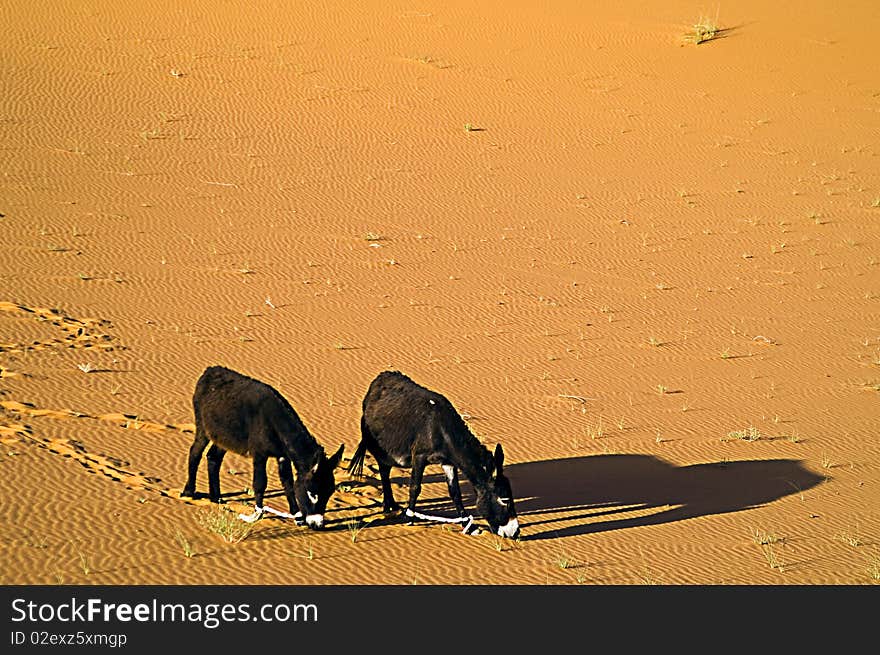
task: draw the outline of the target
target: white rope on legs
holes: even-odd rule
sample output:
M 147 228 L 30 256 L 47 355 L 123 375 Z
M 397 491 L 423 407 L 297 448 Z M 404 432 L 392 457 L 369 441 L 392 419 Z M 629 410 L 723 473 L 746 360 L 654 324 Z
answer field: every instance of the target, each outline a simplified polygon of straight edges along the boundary
M 472 514 L 464 517 L 450 518 L 425 514 L 412 510 L 406 509 L 404 513 L 408 518 L 417 518 L 430 521 L 453 524 L 464 523 L 462 530 L 463 534 L 469 534 L 473 528 L 474 518 Z M 300 511 L 295 515 L 275 509 L 269 506 L 255 506 L 254 512 L 250 514 L 239 513 L 238 517 L 242 520 L 249 523 L 253 523 L 260 519 L 264 513 L 269 513 L 284 518 L 293 519 L 299 521 L 303 518 Z
M 251 523 L 255 522 L 261 517 L 263 513 L 270 513 L 283 518 L 301 519 L 302 515 L 300 511 L 295 515 L 275 509 L 269 506 L 255 506 L 255 511 L 251 514 L 239 514 L 238 517 L 242 520 Z
M 424 514 L 407 508 L 405 511 L 405 515 L 410 518 L 415 517 L 420 519 L 446 523 L 466 523 L 462 530 L 463 533 L 468 534 L 473 524 L 474 520 L 473 516 L 469 515 L 465 517 L 453 518 L 449 518 L 438 516 Z

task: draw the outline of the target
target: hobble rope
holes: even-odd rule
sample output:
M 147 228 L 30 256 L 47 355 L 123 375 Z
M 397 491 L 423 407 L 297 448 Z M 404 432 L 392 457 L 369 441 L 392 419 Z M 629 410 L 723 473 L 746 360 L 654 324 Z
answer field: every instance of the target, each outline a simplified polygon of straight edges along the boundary
M 295 515 L 275 509 L 269 506 L 255 506 L 254 512 L 251 514 L 245 514 L 241 513 L 238 515 L 240 519 L 249 523 L 252 523 L 256 521 L 261 517 L 263 513 L 270 513 L 283 518 L 291 518 L 298 522 L 298 523 L 302 521 L 302 515 L 299 511 Z
M 469 534 L 473 528 L 474 518 L 472 514 L 464 517 L 450 518 L 425 514 L 408 509 L 403 513 L 410 518 L 417 518 L 437 522 L 453 524 L 464 523 L 462 530 L 463 534 Z M 241 520 L 251 523 L 255 522 L 265 513 L 270 513 L 283 518 L 291 518 L 300 523 L 302 522 L 302 515 L 299 511 L 295 515 L 275 509 L 269 506 L 255 506 L 253 513 L 249 514 L 240 513 L 238 516 Z
M 404 512 L 407 517 L 413 518 L 412 517 L 438 522 L 455 524 L 456 523 L 466 523 L 462 530 L 463 533 L 468 534 L 473 525 L 474 519 L 472 515 L 456 518 L 449 518 L 425 514 L 408 509 Z

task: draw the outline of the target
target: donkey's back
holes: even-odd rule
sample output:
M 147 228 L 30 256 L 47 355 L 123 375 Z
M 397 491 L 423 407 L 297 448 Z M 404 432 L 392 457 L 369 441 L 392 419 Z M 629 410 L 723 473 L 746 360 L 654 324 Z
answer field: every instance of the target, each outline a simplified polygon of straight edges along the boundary
M 193 396 L 193 403 L 196 425 L 215 443 L 221 448 L 241 454 L 253 454 L 258 451 L 270 457 L 285 456 L 284 448 L 276 435 L 292 432 L 309 441 L 313 440 L 289 402 L 270 385 L 222 366 L 213 366 L 207 368 L 197 381 Z
M 384 371 L 373 380 L 363 400 L 363 420 L 369 428 L 369 432 L 376 440 L 374 447 L 386 454 L 387 464 L 409 468 L 414 450 L 433 454 L 444 449 L 439 428 L 443 424 L 458 423 L 461 419 L 448 399 L 442 395 L 420 385 L 398 371 Z M 444 425 L 444 432 L 459 432 L 451 425 Z

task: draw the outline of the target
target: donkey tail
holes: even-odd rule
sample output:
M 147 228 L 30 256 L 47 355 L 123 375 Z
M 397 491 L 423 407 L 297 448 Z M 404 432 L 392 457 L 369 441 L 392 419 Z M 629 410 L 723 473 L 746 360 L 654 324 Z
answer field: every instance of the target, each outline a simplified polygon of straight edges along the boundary
M 348 466 L 348 473 L 357 477 L 362 477 L 365 457 L 367 449 L 366 440 L 362 439 L 359 444 Z

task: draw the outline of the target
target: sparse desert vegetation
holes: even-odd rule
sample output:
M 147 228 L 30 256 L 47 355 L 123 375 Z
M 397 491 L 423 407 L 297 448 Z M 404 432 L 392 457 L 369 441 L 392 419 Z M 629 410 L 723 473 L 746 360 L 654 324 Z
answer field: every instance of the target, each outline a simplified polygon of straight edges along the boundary
M 235 512 L 222 506 L 218 506 L 212 509 L 204 510 L 199 513 L 198 522 L 204 529 L 220 538 L 224 542 L 230 544 L 236 544 L 247 538 L 252 532 L 254 524 L 242 521 Z M 186 552 L 189 546 L 183 546 Z
M 691 27 L 691 29 L 687 32 L 685 37 L 687 41 L 697 45 L 716 38 L 719 34 L 721 30 L 718 24 L 717 15 L 714 19 L 707 16 L 701 16 Z

